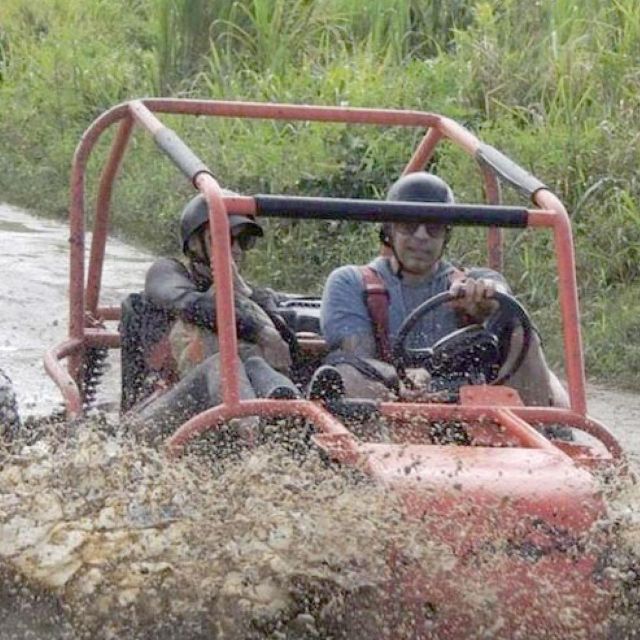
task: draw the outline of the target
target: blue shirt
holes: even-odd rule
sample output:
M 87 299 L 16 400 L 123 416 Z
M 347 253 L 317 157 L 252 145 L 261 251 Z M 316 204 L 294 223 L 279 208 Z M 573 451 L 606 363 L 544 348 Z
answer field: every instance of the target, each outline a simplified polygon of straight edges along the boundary
M 331 351 L 338 348 L 347 336 L 368 336 L 373 340 L 373 328 L 366 302 L 363 276 L 358 266 L 349 265 L 338 268 L 329 275 L 323 291 L 321 318 L 322 333 Z M 441 259 L 432 275 L 415 285 L 408 284 L 392 272 L 389 259 L 381 256 L 373 260 L 370 265 L 381 277 L 389 294 L 389 330 L 391 345 L 393 345 L 399 329 L 407 316 L 424 301 L 449 289 L 453 275 L 458 270 L 450 263 Z M 442 305 L 422 318 L 407 340 L 407 347 L 427 347 L 459 327 L 458 315 L 446 305 Z M 469 277 L 495 279 L 504 284 L 504 278 L 498 273 L 489 269 L 474 268 L 466 273 Z

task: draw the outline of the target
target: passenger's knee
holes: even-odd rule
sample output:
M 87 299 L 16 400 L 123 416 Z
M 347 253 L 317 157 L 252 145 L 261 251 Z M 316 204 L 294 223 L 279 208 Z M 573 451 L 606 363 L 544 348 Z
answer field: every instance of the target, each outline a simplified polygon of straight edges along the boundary
M 345 393 L 347 397 L 357 398 L 378 399 L 384 400 L 392 398 L 394 394 L 386 385 L 365 375 L 352 366 L 347 364 L 339 364 L 335 366 L 342 376 L 345 387 Z

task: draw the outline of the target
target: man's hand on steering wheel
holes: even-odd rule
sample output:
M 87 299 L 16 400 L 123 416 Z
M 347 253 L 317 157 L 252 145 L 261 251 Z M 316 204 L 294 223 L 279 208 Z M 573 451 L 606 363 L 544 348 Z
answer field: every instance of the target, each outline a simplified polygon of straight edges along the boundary
M 533 332 L 533 326 L 527 312 L 513 296 L 500 290 L 500 284 L 493 281 L 468 279 L 464 284 L 460 281 L 453 290 L 461 298 L 454 298 L 451 289 L 426 300 L 412 311 L 399 328 L 394 347 L 393 357 L 399 376 L 403 381 L 407 379 L 407 369 L 424 367 L 440 384 L 455 386 L 475 378 L 482 378 L 492 384 L 503 384 L 517 371 L 527 355 Z M 443 304 L 454 305 L 468 315 L 484 313 L 484 321 L 475 316 L 464 322 L 465 326 L 449 333 L 432 344 L 421 347 L 409 347 L 406 340 L 418 323 Z M 502 367 L 500 348 L 500 337 L 511 331 L 519 323 L 523 333 L 517 353 L 506 368 Z
M 478 279 L 463 277 L 453 281 L 448 292 L 455 298 L 449 304 L 453 309 L 470 317 L 473 322 L 482 322 L 498 310 L 499 303 L 492 299 L 496 292 L 503 293 L 508 293 L 507 288 L 496 280 L 485 278 Z

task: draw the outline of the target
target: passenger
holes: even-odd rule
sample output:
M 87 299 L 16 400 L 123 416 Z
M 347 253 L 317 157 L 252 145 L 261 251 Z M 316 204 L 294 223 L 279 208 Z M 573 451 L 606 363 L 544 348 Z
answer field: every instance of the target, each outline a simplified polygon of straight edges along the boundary
M 185 260 L 161 258 L 151 266 L 146 276 L 144 293 L 147 300 L 155 306 L 169 313 L 172 320 L 169 341 L 179 380 L 170 390 L 144 403 L 135 410 L 135 427 L 153 437 L 167 435 L 192 416 L 222 402 L 215 297 L 215 278 L 211 270 L 210 253 L 211 239 L 206 201 L 200 193 L 190 201 L 183 211 L 180 223 L 181 245 Z M 291 364 L 290 346 L 281 333 L 288 337 L 284 323 L 274 313 L 275 307 L 268 290 L 255 290 L 241 277 L 236 264 L 264 233 L 261 227 L 254 219 L 244 216 L 230 215 L 232 265 L 239 357 L 240 396 L 243 400 L 257 397 L 289 398 L 298 397 L 298 390 L 286 375 Z M 245 419 L 242 423 L 254 425 L 255 421 Z
M 496 292 L 509 293 L 508 285 L 500 274 L 489 269 L 477 268 L 461 271 L 442 257 L 452 231 L 450 227 L 436 224 L 387 223 L 382 226 L 381 239 L 390 250 L 388 256 L 379 256 L 368 265 L 387 293 L 388 325 L 386 329 L 388 341 L 392 344 L 402 323 L 421 303 L 435 295 L 448 290 L 457 299 L 425 317 L 413 334 L 412 347 L 427 347 L 458 328 L 473 323 L 481 323 L 496 311 L 498 304 L 492 298 Z M 406 372 L 414 384 L 399 385 L 395 369 L 390 362 L 383 361 L 381 340 L 366 300 L 363 267 L 343 266 L 331 272 L 324 289 L 321 320 L 323 334 L 332 352 L 326 362 L 335 366 L 325 366 L 316 372 L 312 386 L 312 394 L 319 398 L 336 386 L 349 397 L 374 398 L 434 399 L 429 377 L 423 369 Z M 517 390 L 526 405 L 568 406 L 567 394 L 546 363 L 537 334 L 534 330 L 529 347 L 521 364 L 508 380 L 508 384 Z M 453 203 L 454 197 L 448 185 L 435 175 L 418 172 L 399 178 L 389 190 L 387 200 Z M 521 328 L 513 327 L 500 335 L 504 354 L 503 369 L 513 363 L 523 343 Z

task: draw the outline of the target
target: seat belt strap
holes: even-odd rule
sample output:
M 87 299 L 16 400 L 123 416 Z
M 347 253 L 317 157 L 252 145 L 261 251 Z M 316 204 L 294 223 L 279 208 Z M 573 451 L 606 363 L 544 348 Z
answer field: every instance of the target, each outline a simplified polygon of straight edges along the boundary
M 365 303 L 372 321 L 374 337 L 378 353 L 380 359 L 386 362 L 392 362 L 392 352 L 389 334 L 389 294 L 382 278 L 377 271 L 368 265 L 364 265 L 359 267 L 364 283 L 364 293 Z
M 380 359 L 392 364 L 392 352 L 389 334 L 389 293 L 380 274 L 368 264 L 358 267 L 363 278 L 365 302 L 373 325 L 375 342 Z M 450 283 L 467 277 L 467 270 L 454 267 L 450 277 Z M 459 319 L 462 326 L 473 323 L 473 319 L 465 314 L 460 314 Z

